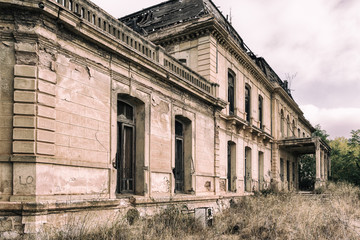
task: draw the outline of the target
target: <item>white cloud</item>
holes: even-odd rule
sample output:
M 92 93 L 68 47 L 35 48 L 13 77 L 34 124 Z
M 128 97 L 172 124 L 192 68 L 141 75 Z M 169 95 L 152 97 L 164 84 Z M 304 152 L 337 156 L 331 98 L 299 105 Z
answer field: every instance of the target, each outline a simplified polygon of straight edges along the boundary
M 326 130 L 332 139 L 336 137 L 344 136 L 349 139 L 351 130 L 355 130 L 360 129 L 360 108 L 319 108 L 313 105 L 309 104 L 310 105 L 305 105 L 299 107 L 304 111 L 304 115 L 313 125 L 320 124 L 322 129 Z

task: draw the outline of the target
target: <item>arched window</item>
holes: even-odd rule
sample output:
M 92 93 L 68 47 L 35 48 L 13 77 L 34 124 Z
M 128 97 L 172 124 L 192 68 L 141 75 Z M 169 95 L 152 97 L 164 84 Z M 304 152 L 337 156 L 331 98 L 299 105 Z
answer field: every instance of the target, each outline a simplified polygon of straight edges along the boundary
M 73 1 L 71 0 L 69 0 L 68 7 L 68 9 L 72 11 L 73 9 Z
M 82 18 L 85 18 L 85 9 L 83 8 L 81 8 L 81 10 L 80 14 Z
M 260 129 L 263 129 L 263 99 L 261 95 L 259 95 L 259 101 L 258 105 L 259 119 Z
M 299 127 L 298 129 L 298 138 L 302 137 L 301 136 L 301 132 Z
M 79 13 L 79 5 L 77 3 L 75 6 L 75 12 L 78 13 Z
M 92 22 L 95 26 L 96 22 L 96 16 L 94 15 L 92 15 Z
M 235 79 L 234 74 L 229 71 L 228 74 L 228 93 L 229 111 L 229 115 L 234 115 L 235 101 Z
M 251 95 L 250 88 L 249 86 L 245 86 L 245 107 L 246 117 L 246 121 L 250 122 L 251 114 Z

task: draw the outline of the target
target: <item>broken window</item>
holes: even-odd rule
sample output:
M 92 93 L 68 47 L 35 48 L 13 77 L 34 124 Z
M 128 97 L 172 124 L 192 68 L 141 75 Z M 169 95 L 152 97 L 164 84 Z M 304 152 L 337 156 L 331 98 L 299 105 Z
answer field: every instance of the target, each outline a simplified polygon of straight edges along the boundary
M 228 75 L 228 93 L 229 111 L 229 115 L 234 115 L 235 99 L 235 79 L 234 74 L 232 74 L 229 70 Z
M 127 103 L 119 100 L 118 102 L 117 115 L 118 128 L 118 132 L 117 167 L 117 192 L 120 193 L 129 192 L 133 193 L 134 191 L 135 154 L 135 130 L 134 107 Z
M 245 86 L 245 107 L 246 117 L 246 121 L 250 122 L 251 112 L 251 97 L 250 88 L 249 86 Z
M 258 102 L 259 106 L 258 106 L 259 108 L 259 119 L 260 129 L 263 129 L 263 99 L 261 95 L 259 95 L 259 104 Z

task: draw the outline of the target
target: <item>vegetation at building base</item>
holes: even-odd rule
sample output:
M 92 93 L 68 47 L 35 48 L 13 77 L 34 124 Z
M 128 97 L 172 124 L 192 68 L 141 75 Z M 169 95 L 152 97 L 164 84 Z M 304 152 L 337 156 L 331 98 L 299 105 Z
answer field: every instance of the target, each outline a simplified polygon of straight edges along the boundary
M 310 195 L 303 195 L 295 193 L 277 193 L 257 194 L 232 201 L 230 208 L 214 215 L 214 226 L 203 229 L 194 219 L 194 215 L 183 213 L 184 206 L 170 206 L 154 216 L 147 218 L 139 218 L 133 209 L 132 213 L 120 218 L 111 225 L 99 228 L 95 231 L 91 231 L 86 228 L 86 224 L 80 224 L 81 231 L 73 231 L 80 225 L 69 226 L 64 229 L 72 229 L 71 233 L 64 231 L 58 232 L 54 237 L 47 236 L 46 239 L 106 239 L 110 240 L 117 239 L 270 239 L 360 239 L 360 231 L 356 226 L 360 221 L 360 189 L 352 184 L 342 183 L 329 183 L 327 187 L 322 194 Z M 130 215 L 136 218 L 129 217 Z

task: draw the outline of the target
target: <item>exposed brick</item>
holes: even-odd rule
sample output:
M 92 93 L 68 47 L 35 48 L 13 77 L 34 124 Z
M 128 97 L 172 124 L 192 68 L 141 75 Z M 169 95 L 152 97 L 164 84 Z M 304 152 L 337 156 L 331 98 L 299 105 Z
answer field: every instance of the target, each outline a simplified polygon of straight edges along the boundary
M 54 96 L 46 95 L 48 94 L 39 93 L 38 96 L 38 103 L 48 106 L 53 107 L 55 107 L 56 103 L 55 105 L 56 100 Z
M 55 133 L 50 131 L 42 130 L 37 130 L 37 140 L 43 142 L 54 143 L 55 141 Z
M 36 81 L 35 79 L 23 78 L 15 77 L 14 80 L 14 89 L 25 90 L 36 90 Z
M 50 155 L 55 155 L 55 145 L 50 143 L 44 143 L 38 142 L 37 144 L 37 148 L 36 152 L 39 154 Z
M 14 112 L 15 114 L 30 115 L 35 115 L 36 113 L 36 105 L 34 104 L 27 104 L 19 103 L 15 103 L 14 106 Z
M 36 78 L 37 76 L 37 68 L 36 66 L 22 65 L 15 65 L 14 68 L 14 75 L 16 76 L 25 77 L 29 77 Z
M 49 82 L 56 83 L 56 73 L 47 69 L 45 69 L 39 68 L 38 77 L 38 78 Z
M 35 153 L 35 142 L 25 141 L 14 141 L 13 144 L 13 152 L 16 153 Z
M 38 117 L 37 120 L 37 127 L 38 129 L 42 129 L 50 131 L 55 131 L 55 120 L 51 119 L 44 118 L 40 117 Z
M 18 90 L 14 92 L 14 101 L 17 102 L 24 102 L 35 103 L 36 101 L 36 94 L 35 92 L 25 91 L 18 91 Z
M 35 140 L 35 129 L 18 128 L 14 128 L 13 131 L 13 139 L 16 140 Z
M 38 116 L 43 117 L 45 117 L 55 119 L 56 117 L 56 112 L 54 108 L 43 106 L 38 106 Z
M 35 128 L 36 124 L 35 117 L 31 116 L 14 116 L 13 119 L 13 126 L 16 127 L 22 127 Z

